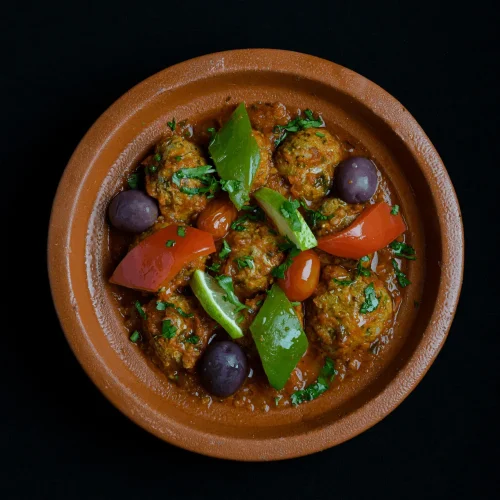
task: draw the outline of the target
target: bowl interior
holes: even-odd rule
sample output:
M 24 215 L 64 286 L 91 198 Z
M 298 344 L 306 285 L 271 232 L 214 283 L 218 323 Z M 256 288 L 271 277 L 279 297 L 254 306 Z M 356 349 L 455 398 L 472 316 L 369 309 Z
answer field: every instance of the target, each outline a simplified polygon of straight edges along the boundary
M 424 374 L 443 342 L 450 324 L 460 285 L 460 276 L 454 276 L 449 297 L 443 299 L 443 284 L 447 278 L 442 266 L 443 260 L 461 259 L 461 247 L 452 256 L 443 254 L 443 205 L 453 212 L 455 200 L 452 188 L 448 197 L 436 199 L 436 173 L 440 168 L 449 183 L 439 158 L 421 130 L 404 107 L 372 83 L 341 67 L 307 56 L 271 51 L 249 51 L 244 55 L 238 52 L 207 56 L 166 70 L 140 84 L 111 107 L 88 133 L 73 156 L 61 184 L 55 204 L 51 225 L 49 264 L 54 297 L 62 323 L 73 349 L 87 371 L 107 397 L 135 421 L 164 439 L 195 451 L 228 458 L 257 459 L 283 458 L 312 452 L 340 442 L 372 425 L 398 404 Z M 410 266 L 409 277 L 413 283 L 405 292 L 391 342 L 377 363 L 368 370 L 362 368 L 335 390 L 308 404 L 270 412 L 231 408 L 215 403 L 203 406 L 198 400 L 179 391 L 130 341 L 107 281 L 111 273 L 106 212 L 109 201 L 122 185 L 124 176 L 136 168 L 138 162 L 159 138 L 167 121 L 173 117 L 197 122 L 229 103 L 242 102 L 283 102 L 286 106 L 321 111 L 328 128 L 362 144 L 393 186 L 409 228 L 409 239 L 420 258 Z

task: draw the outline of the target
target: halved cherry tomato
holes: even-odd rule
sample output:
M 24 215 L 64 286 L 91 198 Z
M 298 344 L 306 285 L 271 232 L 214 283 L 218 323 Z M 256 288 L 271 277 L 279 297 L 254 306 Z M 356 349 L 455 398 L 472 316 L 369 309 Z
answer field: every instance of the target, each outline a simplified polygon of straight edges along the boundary
M 231 223 L 237 218 L 238 212 L 235 206 L 229 199 L 220 198 L 212 201 L 209 204 L 199 215 L 196 224 L 199 229 L 208 232 L 212 234 L 215 240 L 225 237 L 229 230 Z
M 318 284 L 320 272 L 320 261 L 318 255 L 312 250 L 307 250 L 302 252 L 293 258 L 293 262 L 285 273 L 285 279 L 278 279 L 278 283 L 285 293 L 288 299 L 292 301 L 303 301 L 312 295 Z
M 322 250 L 338 257 L 357 259 L 382 249 L 406 231 L 406 226 L 400 214 L 394 215 L 391 212 L 391 208 L 386 202 L 381 202 L 370 206 L 364 210 L 356 220 L 347 228 L 337 233 L 323 237 L 318 240 L 318 247 Z
M 170 225 L 154 233 L 143 240 L 128 253 L 116 268 L 109 282 L 131 288 L 154 292 L 167 285 L 182 269 L 186 264 L 199 257 L 215 252 L 214 240 L 211 234 L 194 228 L 174 225 Z

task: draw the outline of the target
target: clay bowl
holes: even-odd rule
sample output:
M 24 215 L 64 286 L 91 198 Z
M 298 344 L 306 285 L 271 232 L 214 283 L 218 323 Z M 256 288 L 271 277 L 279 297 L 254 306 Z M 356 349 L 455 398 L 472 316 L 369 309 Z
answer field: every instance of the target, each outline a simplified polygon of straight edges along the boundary
M 431 142 L 404 106 L 368 79 L 333 63 L 304 54 L 274 50 L 240 50 L 203 56 L 166 69 L 143 82 L 124 95 L 97 120 L 76 149 L 64 173 L 54 203 L 49 232 L 48 261 L 53 298 L 63 328 L 74 353 L 92 380 L 112 403 L 137 424 L 172 444 L 211 456 L 242 460 L 274 460 L 306 455 L 346 441 L 375 424 L 401 403 L 425 374 L 444 343 L 454 315 L 461 287 L 463 266 L 463 230 L 458 202 L 447 172 Z M 319 109 L 327 123 L 362 143 L 388 178 L 398 196 L 409 227 L 409 236 L 420 257 L 409 269 L 413 285 L 407 288 L 405 302 L 399 313 L 393 339 L 381 362 L 367 371 L 362 370 L 340 387 L 305 405 L 264 413 L 212 404 L 209 409 L 181 392 L 130 342 L 107 283 L 109 258 L 106 207 L 128 174 L 160 136 L 162 128 L 172 116 L 196 120 L 223 107 L 229 96 L 231 102 L 279 101 L 293 107 Z M 420 308 L 413 306 L 423 296 Z

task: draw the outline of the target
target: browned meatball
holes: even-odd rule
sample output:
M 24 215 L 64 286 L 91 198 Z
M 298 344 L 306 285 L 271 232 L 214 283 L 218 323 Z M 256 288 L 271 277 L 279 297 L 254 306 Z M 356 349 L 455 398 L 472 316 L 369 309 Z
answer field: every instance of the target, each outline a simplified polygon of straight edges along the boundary
M 156 298 L 144 307 L 146 318 L 143 322 L 143 332 L 161 366 L 167 373 L 172 373 L 182 367 L 188 370 L 193 370 L 197 361 L 208 344 L 209 339 L 217 325 L 212 319 L 208 317 L 195 298 L 173 293 L 169 298 L 167 303 L 161 302 L 163 310 L 158 310 L 158 304 Z
M 316 236 L 319 237 L 340 231 L 350 225 L 362 211 L 364 207 L 362 204 L 349 204 L 337 198 L 327 198 L 320 206 L 319 211 L 330 219 L 323 221 L 318 221 L 315 231 Z
M 206 207 L 208 200 L 206 194 L 189 194 L 182 192 L 180 188 L 200 188 L 204 186 L 200 179 L 184 178 L 180 180 L 180 187 L 172 181 L 173 174 L 181 169 L 188 169 L 207 165 L 207 161 L 199 147 L 181 136 L 174 135 L 163 140 L 157 145 L 155 152 L 145 163 L 148 167 L 146 177 L 146 189 L 149 195 L 157 199 L 162 215 L 168 220 L 190 223 L 194 217 Z M 150 164 L 158 165 L 153 173 Z
M 332 183 L 335 166 L 347 156 L 340 141 L 323 128 L 310 128 L 289 135 L 278 149 L 275 158 L 276 167 L 279 173 L 287 178 L 291 185 L 291 194 L 296 198 L 301 198 L 315 205 L 319 204 L 330 189 Z
M 283 252 L 279 250 L 279 243 L 283 240 L 276 232 L 263 222 L 245 222 L 243 231 L 231 230 L 225 239 L 231 248 L 231 252 L 228 256 L 222 268 L 222 273 L 232 277 L 236 294 L 240 297 L 247 298 L 252 296 L 259 292 L 267 290 L 274 280 L 271 274 L 272 269 L 281 264 L 284 258 Z
M 322 273 L 321 282 L 317 290 L 316 295 L 308 304 L 306 326 L 309 337 L 314 341 L 319 341 L 326 350 L 330 351 L 332 355 L 347 360 L 354 349 L 358 347 L 368 349 L 371 343 L 386 331 L 392 325 L 393 309 L 392 300 L 387 290 L 379 278 L 373 273 L 368 277 L 360 276 L 353 278 L 352 274 L 342 267 L 333 265 L 325 267 Z M 374 293 L 378 303 L 377 307 L 371 312 L 361 312 L 366 299 L 367 288 L 373 286 Z

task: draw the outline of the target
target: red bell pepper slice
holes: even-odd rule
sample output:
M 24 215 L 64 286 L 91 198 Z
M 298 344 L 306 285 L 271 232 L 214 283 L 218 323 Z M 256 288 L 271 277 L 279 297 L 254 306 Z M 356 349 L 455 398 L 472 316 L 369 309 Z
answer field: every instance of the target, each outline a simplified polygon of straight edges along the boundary
M 322 250 L 338 257 L 357 259 L 370 254 L 385 247 L 399 236 L 406 231 L 406 226 L 400 214 L 394 215 L 391 212 L 391 207 L 384 202 L 368 206 L 355 221 L 347 228 L 337 233 L 323 237 L 318 240 L 318 247 Z
M 116 268 L 109 282 L 130 288 L 153 292 L 158 291 L 162 286 L 166 286 L 182 269 L 186 264 L 199 257 L 216 252 L 213 237 L 210 233 L 191 227 L 184 227 L 179 231 L 185 230 L 185 236 L 178 235 L 178 225 L 170 225 L 154 233 L 143 240 L 128 253 Z M 169 240 L 171 246 L 166 245 Z

